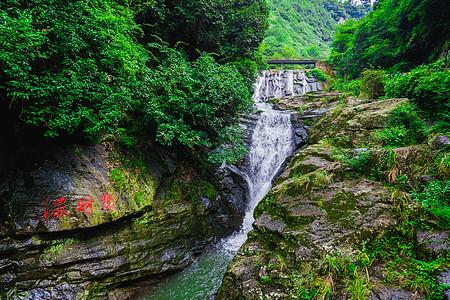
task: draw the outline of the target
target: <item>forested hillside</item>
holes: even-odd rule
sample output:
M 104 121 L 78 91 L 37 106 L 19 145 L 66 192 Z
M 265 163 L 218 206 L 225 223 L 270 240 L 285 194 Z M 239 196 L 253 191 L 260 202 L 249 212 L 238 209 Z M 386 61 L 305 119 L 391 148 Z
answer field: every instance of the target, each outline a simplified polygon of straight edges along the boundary
M 287 58 L 310 57 L 327 57 L 330 52 L 330 46 L 333 39 L 334 29 L 336 25 L 350 19 L 357 19 L 362 17 L 370 11 L 371 7 L 368 3 L 357 7 L 348 2 L 342 3 L 335 0 L 329 0 L 325 1 L 319 0 L 308 1 L 288 0 L 269 0 L 271 8 L 270 24 L 266 34 L 262 47 L 262 52 L 264 56 L 275 58 L 283 57 Z
M 15 123 L 21 129 L 24 123 L 32 125 L 49 138 L 74 135 L 98 140 L 110 139 L 130 145 L 135 143 L 136 135 L 144 133 L 164 145 L 176 144 L 188 148 L 200 157 L 237 136 L 236 116 L 251 106 L 250 93 L 256 70 L 255 51 L 260 43 L 267 25 L 268 6 L 264 0 L 216 1 L 105 1 L 67 1 L 47 0 L 19 1 L 7 0 L 0 3 L 0 89 L 3 126 L 11 133 Z M 236 158 L 236 151 L 230 149 L 231 154 L 217 149 L 215 160 Z
M 378 1 L 371 13 L 359 21 L 349 21 L 338 27 L 333 44 L 333 50 L 330 57 L 331 62 L 335 64 L 341 74 L 347 74 L 353 77 L 358 76 L 363 69 L 370 67 L 391 68 L 391 72 L 404 72 L 420 64 L 433 62 L 449 50 L 450 30 L 450 3 L 445 0 L 408 0 L 404 1 L 390 0 Z

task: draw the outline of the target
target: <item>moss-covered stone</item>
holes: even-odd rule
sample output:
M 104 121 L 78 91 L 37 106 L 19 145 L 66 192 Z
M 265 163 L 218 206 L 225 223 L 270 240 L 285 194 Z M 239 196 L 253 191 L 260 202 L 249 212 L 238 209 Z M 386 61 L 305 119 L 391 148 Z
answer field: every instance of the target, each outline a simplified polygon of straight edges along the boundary
M 398 106 L 407 101 L 407 99 L 388 99 L 380 101 L 367 103 L 348 103 L 344 105 L 338 106 L 332 111 L 330 111 L 316 123 L 311 131 L 310 138 L 310 143 L 316 143 L 321 140 L 326 139 L 330 140 L 336 145 L 344 147 L 353 147 L 355 148 L 367 146 L 371 142 L 370 138 L 374 130 L 388 126 L 388 122 L 392 111 L 396 109 Z

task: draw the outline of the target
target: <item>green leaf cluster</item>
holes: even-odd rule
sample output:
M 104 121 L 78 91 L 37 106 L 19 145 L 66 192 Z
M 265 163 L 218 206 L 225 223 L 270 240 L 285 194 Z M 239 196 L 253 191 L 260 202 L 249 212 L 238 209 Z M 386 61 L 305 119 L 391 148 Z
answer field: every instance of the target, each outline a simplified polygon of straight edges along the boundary
M 442 221 L 440 224 L 443 228 L 448 228 L 450 220 L 450 181 L 444 181 L 434 180 L 421 192 L 413 194 L 413 198 L 418 202 L 423 205 L 428 212 L 437 217 Z
M 132 91 L 142 74 L 147 56 L 143 47 L 134 41 L 136 36 L 140 31 L 133 21 L 133 14 L 110 1 L 96 1 L 92 3 L 82 1 L 70 2 L 47 0 L 26 1 L 7 1 L 0 4 L 0 67 L 0 90 L 3 101 L 10 101 L 4 105 L 20 111 L 20 117 L 28 123 L 46 128 L 46 136 L 58 136 L 62 131 L 70 134 L 79 129 L 84 131 L 86 135 L 93 137 L 103 133 L 113 132 L 118 126 L 132 100 Z
M 153 1 L 142 8 L 137 16 L 137 22 L 144 25 L 143 29 L 145 33 L 144 39 L 145 43 L 151 42 L 157 36 L 168 42 L 170 46 L 182 49 L 188 54 L 190 59 L 196 59 L 199 55 L 198 49 L 202 52 L 215 53 L 221 61 L 229 62 L 241 58 L 255 58 L 255 52 L 264 37 L 264 33 L 267 28 L 267 19 L 269 11 L 269 6 L 265 0 L 165 0 L 157 2 Z
M 362 96 L 368 99 L 377 99 L 385 95 L 384 89 L 384 85 L 383 81 L 384 75 L 384 70 L 379 70 L 367 69 L 362 72 L 362 76 L 360 89 Z
M 150 72 L 144 81 L 144 85 L 140 93 L 146 95 L 145 101 L 141 101 L 140 105 L 133 108 L 136 115 L 141 115 L 140 120 L 146 127 L 156 125 L 156 139 L 164 145 L 181 144 L 189 147 L 200 146 L 209 148 L 216 145 L 216 141 L 225 141 L 231 134 L 230 129 L 237 126 L 238 113 L 251 109 L 251 99 L 242 77 L 233 64 L 219 65 L 211 56 L 203 55 L 193 62 L 189 62 L 181 53 L 170 48 L 164 47 L 160 49 L 164 55 L 159 66 Z
M 421 110 L 430 118 L 435 119 L 444 117 L 448 114 L 450 102 L 450 72 L 445 70 L 444 71 L 445 63 L 444 59 L 429 65 L 423 65 L 415 68 L 402 77 L 388 78 L 385 81 L 386 97 L 408 97 Z
M 389 124 L 385 129 L 374 134 L 374 140 L 383 146 L 401 147 L 421 143 L 426 139 L 428 132 L 427 128 L 424 122 L 420 117 L 414 104 L 408 102 L 401 105 L 391 113 Z

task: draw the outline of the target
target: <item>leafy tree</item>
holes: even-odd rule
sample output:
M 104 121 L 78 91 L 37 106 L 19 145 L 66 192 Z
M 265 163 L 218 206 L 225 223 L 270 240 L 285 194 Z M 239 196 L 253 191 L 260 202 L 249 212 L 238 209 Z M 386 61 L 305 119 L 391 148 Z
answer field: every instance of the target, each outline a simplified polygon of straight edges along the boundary
M 432 64 L 420 66 L 413 69 L 402 77 L 387 78 L 385 88 L 387 97 L 408 97 L 428 118 L 435 119 L 443 118 L 447 119 L 450 105 L 450 100 L 449 96 L 450 90 L 450 72 L 444 70 L 445 65 L 445 61 L 442 59 Z
M 236 67 L 231 64 L 219 65 L 211 56 L 203 55 L 193 62 L 189 62 L 180 52 L 163 46 L 161 50 L 163 55 L 160 65 L 149 73 L 140 92 L 147 96 L 133 109 L 137 115 L 145 114 L 139 118 L 146 126 L 157 128 L 156 139 L 164 145 L 180 144 L 192 148 L 196 146 L 209 148 L 218 146 L 217 142 L 232 138 L 226 133 L 237 125 L 238 114 L 251 108 L 251 98 L 241 76 Z
M 168 42 L 172 47 L 177 45 L 186 51 L 191 59 L 199 56 L 198 49 L 202 52 L 214 53 L 218 55 L 221 60 L 231 61 L 237 58 L 254 58 L 254 53 L 264 37 L 264 33 L 267 28 L 267 19 L 269 8 L 265 0 L 164 0 L 155 5 L 148 6 L 139 13 L 137 19 L 138 23 L 145 24 L 144 29 L 146 42 L 152 41 L 154 36 L 158 36 Z
M 12 108 L 20 113 L 20 118 L 27 123 L 43 127 L 47 136 L 58 136 L 62 131 L 70 134 L 78 130 L 84 131 L 86 135 L 93 137 L 106 133 L 111 133 L 118 129 L 119 123 L 132 101 L 132 89 L 142 77 L 147 56 L 143 47 L 134 41 L 140 30 L 133 21 L 133 13 L 115 5 L 110 1 L 100 0 L 91 4 L 83 1 L 69 2 L 50 0 L 40 1 L 7 1 L 0 4 L 0 64 L 1 68 L 0 89 L 4 109 Z

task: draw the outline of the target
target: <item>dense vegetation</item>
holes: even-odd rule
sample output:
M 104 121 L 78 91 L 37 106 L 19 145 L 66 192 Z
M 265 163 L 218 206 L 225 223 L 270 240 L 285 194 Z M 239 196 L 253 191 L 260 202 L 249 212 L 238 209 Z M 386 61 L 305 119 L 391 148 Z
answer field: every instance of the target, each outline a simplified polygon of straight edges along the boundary
M 287 0 L 271 0 L 270 3 L 272 8 L 270 20 L 270 26 L 268 30 L 261 49 L 264 56 L 275 58 L 299 58 L 327 57 L 330 52 L 330 46 L 333 39 L 334 29 L 338 23 L 348 19 L 354 19 L 363 17 L 371 8 L 369 4 L 358 6 L 354 6 L 347 2 L 343 3 L 333 0 L 317 0 L 309 1 Z
M 385 68 L 390 68 L 392 72 L 405 72 L 414 66 L 436 60 L 442 52 L 449 50 L 450 30 L 450 21 L 448 17 L 450 13 L 450 6 L 447 1 L 439 0 L 408 0 L 404 1 L 392 0 L 379 1 L 374 7 L 373 11 L 364 18 L 358 21 L 348 21 L 337 28 L 330 59 L 337 67 L 341 75 L 347 74 L 351 77 L 358 76 L 362 70 L 371 66 Z
M 84 1 L 35 0 L 31 1 L 8 0 L 0 3 L 0 84 L 1 108 L 6 118 L 5 123 L 16 123 L 18 119 L 41 128 L 47 137 L 77 134 L 97 140 L 109 138 L 131 145 L 134 140 L 133 135 L 144 132 L 164 145 L 182 145 L 202 155 L 230 140 L 239 141 L 235 138 L 237 116 L 249 108 L 251 101 L 249 92 L 256 70 L 256 50 L 262 39 L 267 21 L 268 6 L 264 0 L 228 1 L 110 1 L 104 0 Z M 214 151 L 223 158 L 230 159 L 239 157 L 239 153 L 229 148 L 230 156 L 225 149 Z

